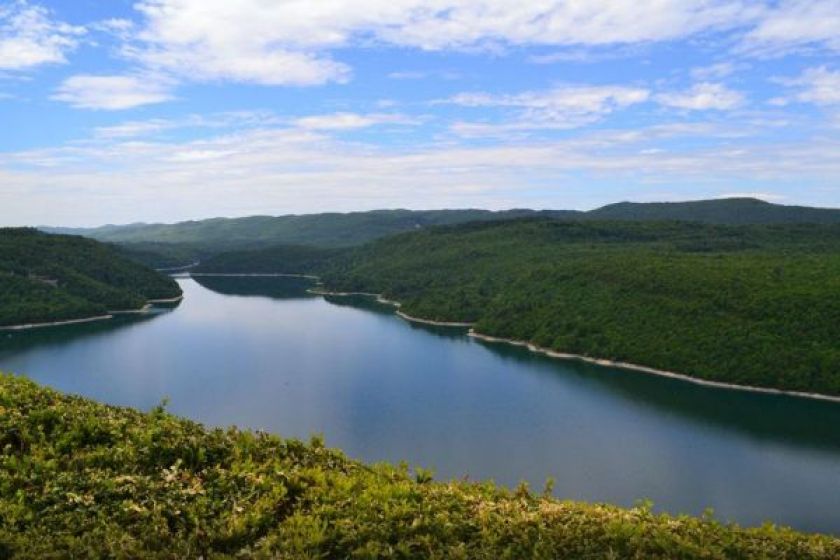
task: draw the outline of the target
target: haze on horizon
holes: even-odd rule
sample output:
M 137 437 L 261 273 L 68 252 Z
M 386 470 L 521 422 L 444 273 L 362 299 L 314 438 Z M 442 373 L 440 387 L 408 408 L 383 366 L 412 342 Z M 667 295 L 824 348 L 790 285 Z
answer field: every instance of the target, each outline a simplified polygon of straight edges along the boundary
M 620 200 L 659 201 L 751 196 L 778 203 L 840 208 L 840 0 L 671 0 L 641 4 L 626 0 L 558 1 L 537 4 L 497 0 L 283 1 L 272 5 L 256 0 L 139 0 L 112 2 L 0 0 L 0 225 L 96 226 L 107 223 L 170 222 L 219 216 L 272 215 L 395 208 L 590 209 Z

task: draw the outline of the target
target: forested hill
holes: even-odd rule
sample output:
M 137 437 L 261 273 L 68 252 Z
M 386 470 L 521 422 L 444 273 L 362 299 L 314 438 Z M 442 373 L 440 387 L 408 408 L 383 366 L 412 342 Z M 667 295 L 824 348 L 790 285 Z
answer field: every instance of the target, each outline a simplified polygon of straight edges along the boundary
M 840 225 L 715 226 L 694 223 L 594 222 L 567 222 L 555 220 L 528 220 L 494 223 L 478 223 L 403 234 L 372 243 L 332 262 L 323 274 L 326 286 L 337 290 L 375 292 L 403 302 L 403 310 L 413 316 L 443 321 L 474 321 L 477 332 L 526 341 L 558 351 L 638 364 L 722 382 L 840 395 Z
M 587 219 L 606 220 L 672 220 L 693 221 L 718 224 L 760 224 L 783 223 L 811 223 L 834 224 L 840 223 L 840 209 L 835 209 L 779 205 L 751 198 L 732 198 L 726 199 L 670 203 L 639 203 L 625 202 L 609 205 L 586 213 Z
M 139 224 L 83 229 L 43 228 L 47 232 L 84 235 L 101 241 L 117 243 L 133 251 L 143 251 L 180 257 L 173 260 L 188 261 L 193 258 L 233 250 L 264 248 L 277 245 L 302 245 L 326 247 L 344 247 L 360 245 L 366 242 L 398 233 L 436 226 L 457 224 L 475 221 L 497 221 L 528 217 L 587 220 L 677 220 L 724 224 L 795 223 L 840 223 L 840 210 L 777 205 L 750 198 L 734 198 L 677 203 L 618 203 L 587 212 L 564 210 L 547 210 L 541 211 L 522 209 L 496 212 L 474 209 L 421 211 L 399 210 L 380 210 L 364 212 L 230 218 L 218 218 L 169 224 Z
M 110 310 L 127 310 L 142 308 L 147 300 L 177 297 L 181 292 L 177 284 L 171 279 L 121 256 L 113 249 L 96 241 L 76 236 L 52 235 L 26 228 L 0 229 L 0 325 L 11 325 L 59 321 L 103 315 Z
M 735 198 L 677 203 L 618 203 L 587 212 L 564 210 L 538 210 L 519 209 L 497 212 L 477 209 L 420 211 L 402 210 L 380 210 L 363 212 L 229 218 L 218 218 L 169 224 L 150 224 L 110 225 L 91 229 L 41 228 L 50 233 L 66 233 L 85 236 L 117 245 L 121 254 L 143 264 L 156 268 L 180 267 L 212 258 L 221 253 L 300 246 L 339 248 L 356 246 L 391 235 L 439 226 L 454 225 L 476 221 L 502 221 L 531 217 L 586 221 L 593 220 L 641 220 L 646 221 L 675 220 L 722 224 L 825 223 L 840 223 L 840 210 L 777 205 L 749 198 Z
M 368 241 L 397 233 L 428 227 L 474 221 L 502 220 L 526 216 L 567 217 L 579 214 L 571 211 L 552 211 L 514 210 L 499 212 L 467 209 L 422 211 L 398 210 L 380 210 L 364 212 L 312 214 L 308 215 L 258 216 L 239 218 L 218 218 L 169 224 L 135 224 L 123 226 L 107 226 L 91 229 L 77 229 L 46 228 L 46 231 L 65 232 L 83 235 L 102 241 L 123 244 L 145 243 L 172 244 L 191 247 L 200 251 L 218 252 L 235 249 L 252 249 L 277 245 L 307 245 L 325 247 L 344 247 L 362 244 Z
M 346 253 L 349 249 L 335 248 L 323 248 L 310 246 L 282 245 L 264 249 L 225 252 L 209 257 L 190 270 L 195 273 L 272 273 L 295 274 L 314 274 L 319 272 L 329 263 Z

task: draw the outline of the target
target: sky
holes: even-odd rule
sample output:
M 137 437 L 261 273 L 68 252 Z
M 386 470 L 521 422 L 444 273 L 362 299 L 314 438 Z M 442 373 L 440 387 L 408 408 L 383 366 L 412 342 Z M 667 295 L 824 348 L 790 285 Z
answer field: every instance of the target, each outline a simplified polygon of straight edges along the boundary
M 167 222 L 213 217 L 400 208 L 523 208 L 588 209 L 619 201 L 673 201 L 748 195 L 777 203 L 840 207 L 840 0 L 52 0 L 0 0 L 0 225 L 94 226 L 108 223 Z

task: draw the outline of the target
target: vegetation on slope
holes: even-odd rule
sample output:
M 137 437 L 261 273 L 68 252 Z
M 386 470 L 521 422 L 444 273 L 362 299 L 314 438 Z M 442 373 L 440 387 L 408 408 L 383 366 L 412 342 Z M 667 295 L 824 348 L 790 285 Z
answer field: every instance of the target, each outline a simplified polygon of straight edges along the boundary
M 446 558 L 626 558 L 630 559 L 719 558 L 830 559 L 840 557 L 840 541 L 826 536 L 807 536 L 782 528 L 745 529 L 704 519 L 655 515 L 646 506 L 633 509 L 559 501 L 520 489 L 512 492 L 486 484 L 431 482 L 428 472 L 384 465 L 368 466 L 349 459 L 315 439 L 307 443 L 233 429 L 209 430 L 156 409 L 149 413 L 106 406 L 39 387 L 23 378 L 0 376 L 0 557 L 29 558 Z
M 169 298 L 180 295 L 180 289 L 173 280 L 120 256 L 111 248 L 92 240 L 74 236 L 51 235 L 24 228 L 20 229 L 0 229 L 0 325 L 57 321 L 102 315 L 109 310 L 139 309 L 148 299 Z
M 617 203 L 587 212 L 565 210 L 541 211 L 523 209 L 495 212 L 474 209 L 421 211 L 399 210 L 379 210 L 364 212 L 276 216 L 257 216 L 242 218 L 218 218 L 169 224 L 136 224 L 85 229 L 45 228 L 50 232 L 80 234 L 102 241 L 123 244 L 145 244 L 150 252 L 188 251 L 193 255 L 199 253 L 205 256 L 223 251 L 256 249 L 279 245 L 304 245 L 324 247 L 346 247 L 358 245 L 390 235 L 429 227 L 479 221 L 507 220 L 525 217 L 588 220 L 676 220 L 723 224 L 820 223 L 840 223 L 840 209 L 815 208 L 779 205 L 748 198 L 733 198 L 674 203 Z
M 322 270 L 326 264 L 337 258 L 345 252 L 341 249 L 291 245 L 283 245 L 269 248 L 246 251 L 237 251 L 221 253 L 201 261 L 199 265 L 193 268 L 191 272 L 206 273 L 218 272 L 231 273 L 265 273 L 310 274 Z
M 154 269 L 175 269 L 187 267 L 201 260 L 204 254 L 200 249 L 188 244 L 148 242 L 137 242 L 135 243 L 111 244 L 114 249 L 121 255 L 133 261 Z
M 414 316 L 443 321 L 473 321 L 480 333 L 528 341 L 558 351 L 627 362 L 683 373 L 710 380 L 791 390 L 840 394 L 840 249 L 840 226 L 809 225 L 732 227 L 684 223 L 565 222 L 550 220 L 525 220 L 511 222 L 470 224 L 395 236 L 358 249 L 333 263 L 323 276 L 327 286 L 342 291 L 376 292 L 403 302 L 403 310 Z
M 774 204 L 752 198 L 731 198 L 671 203 L 637 203 L 625 202 L 608 205 L 585 214 L 588 219 L 603 220 L 643 220 L 647 221 L 668 220 L 692 221 L 716 224 L 728 224 L 732 225 L 745 224 L 817 223 L 828 224 L 840 224 L 840 209 L 817 208 Z
M 189 246 L 206 254 L 234 250 L 248 250 L 280 245 L 307 245 L 323 247 L 344 247 L 356 245 L 397 233 L 433 226 L 462 223 L 478 220 L 500 220 L 541 214 L 532 210 L 515 210 L 500 212 L 470 209 L 421 211 L 399 210 L 378 210 L 365 212 L 313 214 L 309 215 L 257 216 L 242 218 L 218 218 L 169 224 L 139 224 L 70 231 L 102 241 L 122 244 L 140 242 Z M 544 213 L 553 217 L 577 214 L 572 212 L 557 211 Z

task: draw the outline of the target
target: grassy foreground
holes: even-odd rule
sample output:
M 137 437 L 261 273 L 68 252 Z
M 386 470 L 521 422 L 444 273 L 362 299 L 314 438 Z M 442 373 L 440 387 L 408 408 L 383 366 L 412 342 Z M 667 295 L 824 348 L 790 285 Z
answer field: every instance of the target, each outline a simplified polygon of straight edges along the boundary
M 210 430 L 157 409 L 147 413 L 107 406 L 42 388 L 23 378 L 0 374 L 0 558 L 456 558 L 705 558 L 840 559 L 840 540 L 771 527 L 744 529 L 695 518 L 655 515 L 645 507 L 631 509 L 557 501 L 524 490 L 508 491 L 486 484 L 432 482 L 426 472 L 385 465 L 368 466 L 352 460 L 314 440 L 307 444 L 266 434 L 235 430 Z

